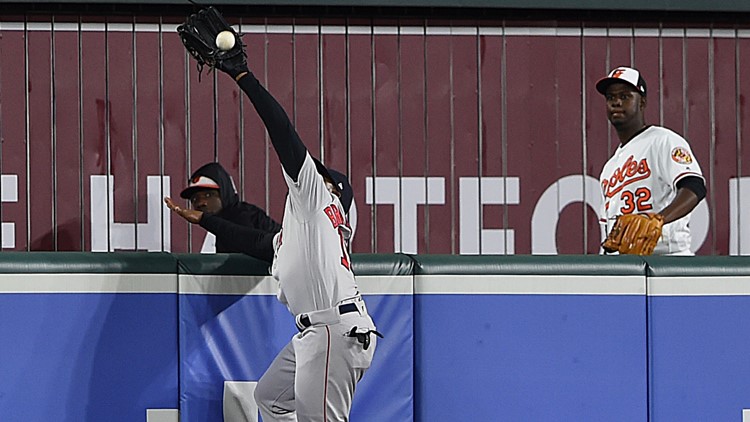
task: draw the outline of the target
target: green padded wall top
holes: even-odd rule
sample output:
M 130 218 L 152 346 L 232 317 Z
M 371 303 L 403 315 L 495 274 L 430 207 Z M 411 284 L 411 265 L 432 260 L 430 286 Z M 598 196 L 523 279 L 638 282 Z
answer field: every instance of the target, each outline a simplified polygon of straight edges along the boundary
M 173 255 L 179 260 L 179 273 L 184 274 L 213 275 L 266 275 L 270 274 L 269 269 L 270 265 L 263 261 L 241 254 L 229 254 L 225 253 L 213 254 L 195 254 L 181 253 Z
M 174 256 L 168 253 L 154 252 L 95 252 L 3 252 L 0 256 L 0 273 L 116 273 L 155 274 L 170 273 L 174 274 L 177 270 L 177 261 Z
M 426 255 L 418 255 L 414 257 L 416 263 L 415 274 L 441 274 L 454 275 L 479 274 L 516 275 L 646 275 L 645 261 L 638 256 L 561 255 L 522 255 L 486 256 Z
M 662 256 L 646 257 L 645 259 L 648 264 L 648 277 L 680 277 L 703 276 L 750 276 L 750 257 L 724 256 L 668 257 Z
M 264 262 L 241 254 L 188 254 L 173 254 L 179 261 L 181 273 L 213 275 L 268 275 L 270 265 Z M 414 262 L 408 255 L 398 254 L 354 254 L 351 258 L 355 274 L 378 275 L 411 275 L 414 268 Z
M 358 275 L 469 274 L 528 275 L 645 275 L 659 277 L 712 276 L 750 276 L 750 257 L 707 256 L 691 257 L 658 257 L 578 255 L 517 255 L 497 256 L 374 254 L 353 254 L 352 259 L 354 272 Z M 240 254 L 181 254 L 133 252 L 94 253 L 88 252 L 5 252 L 0 255 L 0 273 L 120 273 L 143 274 L 183 273 L 213 275 L 269 275 L 269 264 Z
M 401 254 L 353 254 L 351 258 L 353 265 L 353 270 L 356 275 L 412 275 L 414 270 L 414 260 L 409 255 Z

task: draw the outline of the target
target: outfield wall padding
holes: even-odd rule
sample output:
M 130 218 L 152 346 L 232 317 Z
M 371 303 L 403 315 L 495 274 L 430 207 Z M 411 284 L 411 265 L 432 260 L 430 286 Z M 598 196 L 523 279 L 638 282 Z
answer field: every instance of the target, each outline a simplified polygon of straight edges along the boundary
M 359 285 L 379 330 L 385 333 L 372 367 L 358 386 L 353 405 L 352 421 L 441 421 L 474 420 L 533 421 L 561 420 L 596 421 L 740 420 L 750 406 L 750 359 L 746 359 L 750 344 L 750 259 L 730 257 L 478 256 L 355 254 L 352 258 Z M 204 255 L 129 253 L 2 253 L 0 261 L 0 419 L 12 421 L 216 421 L 258 418 L 252 400 L 253 387 L 279 349 L 296 333 L 291 314 L 276 300 L 276 281 L 268 275 L 268 265 L 245 256 L 230 254 Z

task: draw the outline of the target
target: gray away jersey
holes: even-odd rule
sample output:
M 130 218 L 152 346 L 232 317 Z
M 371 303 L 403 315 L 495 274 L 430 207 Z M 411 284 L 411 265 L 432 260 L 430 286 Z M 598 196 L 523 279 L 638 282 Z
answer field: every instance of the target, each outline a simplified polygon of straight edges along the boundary
M 282 224 L 282 230 L 276 237 L 274 242 L 275 254 L 272 267 L 272 274 L 279 283 L 280 290 L 277 297 L 285 304 L 293 315 L 331 308 L 344 299 L 359 296 L 355 278 L 351 270 L 351 264 L 346 245 L 347 240 L 351 234 L 339 198 L 328 190 L 322 176 L 318 173 L 314 162 L 308 152 L 299 173 L 298 181 L 294 182 L 284 171 L 284 176 L 289 189 Z

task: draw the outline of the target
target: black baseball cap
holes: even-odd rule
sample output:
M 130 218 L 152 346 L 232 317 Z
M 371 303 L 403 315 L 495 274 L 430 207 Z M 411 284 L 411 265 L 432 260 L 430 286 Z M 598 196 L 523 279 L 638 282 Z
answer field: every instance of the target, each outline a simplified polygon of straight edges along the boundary
M 344 209 L 345 213 L 349 213 L 350 208 L 353 201 L 353 190 L 347 176 L 335 170 L 325 167 L 317 158 L 313 157 L 318 173 L 325 177 L 327 177 L 331 180 L 333 180 L 340 193 L 340 201 Z
M 605 96 L 607 88 L 613 83 L 625 83 L 630 85 L 644 97 L 647 95 L 647 87 L 645 81 L 637 69 L 628 67 L 621 66 L 614 69 L 605 77 L 599 80 L 596 84 L 596 90 Z

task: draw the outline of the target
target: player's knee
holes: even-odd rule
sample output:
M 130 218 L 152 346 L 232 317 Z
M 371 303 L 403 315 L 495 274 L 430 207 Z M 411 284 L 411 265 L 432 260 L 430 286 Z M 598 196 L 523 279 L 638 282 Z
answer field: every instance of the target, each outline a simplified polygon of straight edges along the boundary
M 254 393 L 255 402 L 259 407 L 267 412 L 276 413 L 280 411 L 278 402 L 279 398 L 278 391 L 270 389 L 268 383 L 264 383 L 262 378 L 256 386 Z
M 254 393 L 254 398 L 257 405 L 266 409 L 270 409 L 268 394 L 265 387 L 263 383 L 259 382 L 256 386 Z

